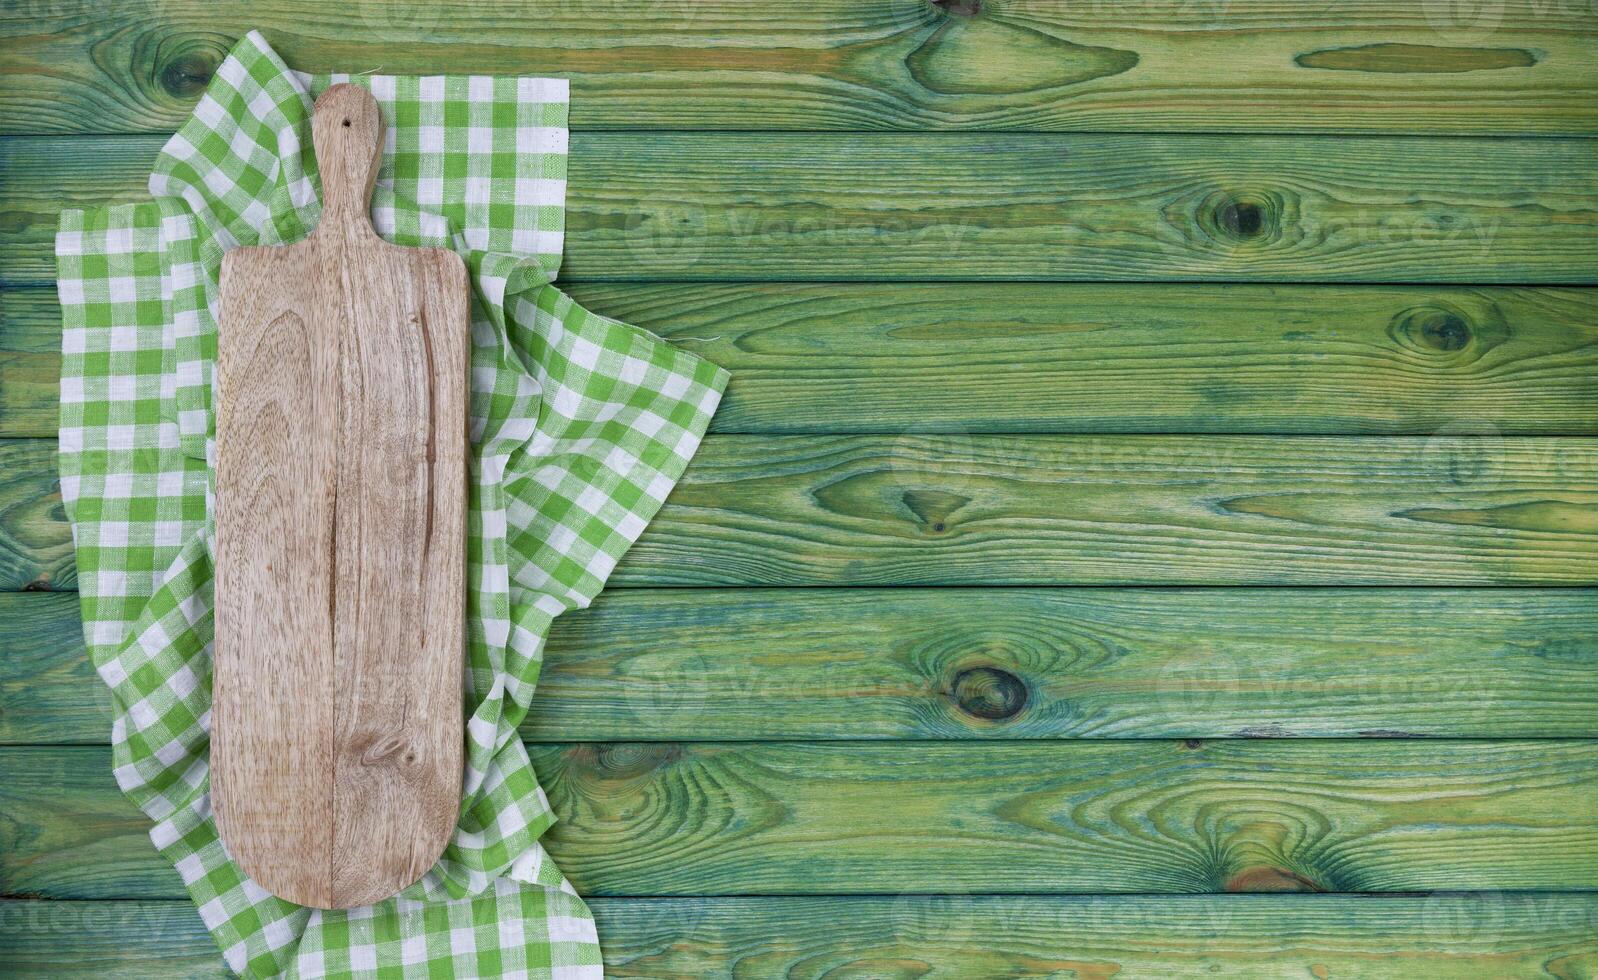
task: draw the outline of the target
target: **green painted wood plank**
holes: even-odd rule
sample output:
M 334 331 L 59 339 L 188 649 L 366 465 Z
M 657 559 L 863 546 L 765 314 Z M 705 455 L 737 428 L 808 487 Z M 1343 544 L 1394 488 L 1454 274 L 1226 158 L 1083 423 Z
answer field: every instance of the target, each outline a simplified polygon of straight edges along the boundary
M 0 437 L 53 435 L 57 426 L 61 337 L 60 309 L 53 286 L 0 290 Z
M 725 366 L 734 376 L 711 430 L 720 433 L 835 433 L 909 430 L 991 432 L 1429 433 L 1487 428 L 1508 434 L 1598 434 L 1598 290 L 1563 289 L 1165 284 L 777 284 L 581 284 L 575 296 L 590 308 L 637 324 Z M 60 314 L 52 287 L 23 287 L 0 294 L 0 436 L 52 436 L 56 433 Z
M 1405 897 L 1290 895 L 1064 897 L 968 895 L 879 897 L 592 899 L 609 976 L 680 980 L 720 977 L 1227 977 L 1275 980 L 1289 976 L 1402 980 L 1480 980 L 1484 977 L 1586 977 L 1598 970 L 1598 896 L 1530 893 L 1471 893 Z M 226 976 L 221 959 L 192 905 L 178 902 L 0 901 L 0 955 L 16 978 L 168 978 Z
M 1223 280 L 1227 281 L 1593 283 L 1598 275 L 1598 139 L 1565 139 L 1158 135 L 772 134 L 598 133 L 573 136 L 563 276 L 587 281 L 840 280 Z M 52 280 L 51 238 L 60 207 L 139 196 L 160 139 L 141 137 L 12 138 L 0 144 L 0 279 L 10 284 Z
M 121 980 L 225 980 L 232 976 L 192 903 L 175 901 L 125 901 L 87 902 L 0 900 L 0 962 L 12 980 L 27 978 L 117 978 Z
M 1598 440 L 1449 436 L 1421 438 L 1072 436 L 955 436 L 846 437 L 721 437 L 706 442 L 701 458 L 615 577 L 618 584 L 731 585 L 971 584 L 1353 585 L 1590 584 L 1598 578 Z
M 1510 133 L 1588 133 L 1598 130 L 1598 81 L 1589 68 L 1598 58 L 1598 18 L 1590 4 L 1505 0 L 1485 6 L 1455 7 L 1418 0 L 1354 0 L 1329 6 L 1268 0 L 1091 6 L 1001 2 L 942 4 L 905 0 L 878 3 L 679 0 L 644 7 L 511 1 L 487 7 L 368 0 L 335 10 L 307 0 L 170 0 L 102 3 L 65 0 L 16 8 L 0 24 L 9 64 L 0 78 L 0 130 L 18 132 L 109 132 L 171 129 L 185 116 L 234 37 L 260 27 L 291 65 L 305 70 L 532 73 L 571 77 L 574 126 L 629 129 L 948 129 L 1298 131 L 1303 130 Z
M 538 740 L 625 741 L 661 740 L 1169 738 L 1400 735 L 1471 737 L 1598 737 L 1598 592 L 1586 590 L 1104 590 L 903 589 L 691 590 L 619 590 L 555 622 L 524 736 Z M 109 736 L 109 698 L 82 648 L 76 596 L 70 593 L 0 594 L 0 744 L 106 744 Z
M 743 895 L 928 892 L 1041 894 L 1260 891 L 1404 892 L 1439 890 L 1585 890 L 1598 878 L 1598 741 L 1472 741 L 1400 740 L 1223 740 L 1219 741 L 636 743 L 533 745 L 533 763 L 560 821 L 545 839 L 551 855 L 583 895 Z M 7 780 L 0 784 L 0 894 L 61 898 L 173 898 L 185 895 L 179 878 L 147 841 L 148 820 L 118 792 L 104 747 L 0 748 Z
M 44 139 L 0 138 L 0 171 L 7 179 L 0 183 L 0 284 L 8 298 L 17 283 L 49 284 L 55 281 L 53 243 L 61 209 L 148 200 L 147 184 L 150 168 L 165 138 L 161 137 L 94 138 L 91 153 L 77 165 L 72 162 L 80 154 L 52 145 Z
M 76 589 L 76 571 L 70 529 L 60 495 L 55 442 L 51 440 L 0 440 L 0 592 L 24 589 Z
M 612 586 L 1023 585 L 1590 585 L 1598 583 L 1598 439 L 1446 434 L 1431 438 L 1207 436 L 982 436 L 905 434 L 897 436 L 719 436 L 708 438 L 667 503 L 611 577 Z M 50 440 L 0 440 L 0 590 L 73 588 L 75 571 Z

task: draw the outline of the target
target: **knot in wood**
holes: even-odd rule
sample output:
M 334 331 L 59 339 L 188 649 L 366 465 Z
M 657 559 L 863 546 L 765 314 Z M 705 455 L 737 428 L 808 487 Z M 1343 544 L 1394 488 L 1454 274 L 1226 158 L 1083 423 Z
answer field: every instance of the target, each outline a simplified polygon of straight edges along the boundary
M 184 99 L 196 97 L 203 93 L 227 52 L 212 42 L 188 38 L 158 54 L 157 76 L 162 91 L 173 98 Z
M 1465 349 L 1470 344 L 1473 334 L 1470 322 L 1465 314 L 1453 308 L 1437 304 L 1430 304 L 1407 309 L 1395 316 L 1391 329 L 1395 339 L 1416 350 L 1426 353 L 1454 353 Z
M 1217 212 L 1217 220 L 1219 225 L 1235 238 L 1252 238 L 1260 233 L 1264 221 L 1258 203 L 1245 200 L 1232 200 L 1221 205 Z
M 377 738 L 361 752 L 360 760 L 362 765 L 371 766 L 393 762 L 399 762 L 409 765 L 416 761 L 416 752 L 406 737 L 399 734 L 392 734 Z
M 1215 191 L 1205 196 L 1199 205 L 1196 220 L 1203 233 L 1212 240 L 1233 245 L 1261 246 L 1275 241 L 1281 236 L 1286 200 L 1277 193 L 1250 191 Z
M 681 746 L 653 743 L 600 743 L 593 749 L 592 764 L 597 773 L 606 779 L 624 779 L 642 775 L 670 762 L 681 754 Z
M 950 693 L 963 712 L 985 720 L 998 721 L 1013 718 L 1024 710 L 1028 702 L 1028 691 L 1024 682 L 1012 673 L 995 667 L 984 666 L 964 670 L 955 676 Z

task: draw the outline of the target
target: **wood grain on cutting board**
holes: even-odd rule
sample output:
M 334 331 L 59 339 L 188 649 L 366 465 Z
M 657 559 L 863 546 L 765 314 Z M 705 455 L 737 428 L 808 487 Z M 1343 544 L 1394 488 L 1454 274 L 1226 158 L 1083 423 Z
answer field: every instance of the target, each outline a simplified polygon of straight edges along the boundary
M 217 423 L 216 666 L 212 762 L 217 821 L 230 854 L 264 887 L 291 902 L 322 907 L 355 907 L 388 897 L 417 880 L 441 854 L 457 818 L 461 774 L 468 284 L 460 257 L 442 249 L 402 249 L 379 240 L 367 217 L 383 127 L 375 100 L 356 86 L 336 86 L 319 99 L 313 127 L 326 204 L 318 229 L 293 246 L 236 249 L 223 262 Z

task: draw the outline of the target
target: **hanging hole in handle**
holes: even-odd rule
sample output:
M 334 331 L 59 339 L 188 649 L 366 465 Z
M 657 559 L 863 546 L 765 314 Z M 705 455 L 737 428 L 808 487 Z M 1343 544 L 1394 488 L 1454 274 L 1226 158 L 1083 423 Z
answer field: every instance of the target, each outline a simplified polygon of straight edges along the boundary
M 342 123 L 342 127 L 349 128 L 351 125 L 350 120 L 346 119 Z

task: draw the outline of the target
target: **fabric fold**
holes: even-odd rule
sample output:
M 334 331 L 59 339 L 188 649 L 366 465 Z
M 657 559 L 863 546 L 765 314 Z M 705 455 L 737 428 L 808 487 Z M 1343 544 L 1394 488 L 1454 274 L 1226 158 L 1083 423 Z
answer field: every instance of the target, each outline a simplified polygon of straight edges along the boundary
M 151 839 L 176 867 L 234 971 L 259 976 L 457 975 L 599 977 L 601 961 L 591 915 L 538 842 L 555 819 L 516 731 L 529 708 L 550 623 L 562 613 L 586 606 L 659 508 L 697 449 L 728 378 L 723 370 L 638 328 L 586 311 L 552 285 L 560 260 L 566 165 L 566 82 L 558 79 L 304 75 L 289 71 L 258 33 L 237 43 L 189 120 L 162 150 L 149 183 L 155 201 L 63 213 L 57 245 L 63 336 L 61 467 L 63 497 L 74 529 L 86 642 L 114 703 L 113 756 L 118 785 L 156 822 Z M 208 795 L 211 616 L 212 377 L 220 258 L 231 247 L 290 243 L 314 228 L 321 211 L 309 120 L 315 94 L 341 80 L 369 86 L 383 111 L 387 132 L 372 212 L 378 234 L 399 245 L 451 247 L 466 260 L 473 284 L 470 417 L 473 448 L 468 526 L 467 761 L 461 819 L 444 857 L 422 880 L 392 900 L 345 913 L 307 909 L 274 899 L 237 869 L 217 837 Z

